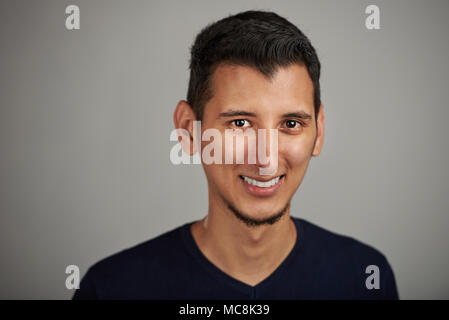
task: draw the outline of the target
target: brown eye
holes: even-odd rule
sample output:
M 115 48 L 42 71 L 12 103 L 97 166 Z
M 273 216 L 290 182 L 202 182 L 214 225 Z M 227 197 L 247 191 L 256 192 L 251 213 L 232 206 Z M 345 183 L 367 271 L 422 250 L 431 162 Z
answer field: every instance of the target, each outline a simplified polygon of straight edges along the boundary
M 233 120 L 232 122 L 235 126 L 240 127 L 244 127 L 249 125 L 249 122 L 247 120 L 241 119 L 236 119 L 238 120 Z
M 286 123 L 287 128 L 295 128 L 297 124 L 300 124 L 297 121 L 293 120 L 287 120 Z

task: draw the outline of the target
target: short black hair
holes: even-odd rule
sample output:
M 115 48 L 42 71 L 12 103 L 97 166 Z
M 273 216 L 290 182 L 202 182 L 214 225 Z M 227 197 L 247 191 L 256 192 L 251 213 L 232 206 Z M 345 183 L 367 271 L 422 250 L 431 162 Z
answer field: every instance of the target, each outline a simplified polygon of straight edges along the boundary
M 268 78 L 272 77 L 278 68 L 296 64 L 305 65 L 313 84 L 314 92 L 314 102 L 315 120 L 321 103 L 319 78 L 321 65 L 315 50 L 307 37 L 293 24 L 286 19 L 273 12 L 251 10 L 229 16 L 206 26 L 197 36 L 191 48 L 190 71 L 190 76 L 187 97 L 187 101 L 192 108 L 198 120 L 202 120 L 205 106 L 212 97 L 211 80 L 213 74 L 218 65 L 225 63 L 248 66 L 256 69 Z

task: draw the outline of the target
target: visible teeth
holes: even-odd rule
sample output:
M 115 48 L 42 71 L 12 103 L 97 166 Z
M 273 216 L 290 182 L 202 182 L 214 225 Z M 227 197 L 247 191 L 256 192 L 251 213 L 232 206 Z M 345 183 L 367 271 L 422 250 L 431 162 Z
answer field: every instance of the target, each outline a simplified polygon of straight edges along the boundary
M 244 180 L 245 181 L 250 184 L 258 187 L 265 188 L 270 187 L 278 183 L 280 179 L 280 176 L 266 182 L 263 182 L 252 179 L 245 176 L 242 176 Z

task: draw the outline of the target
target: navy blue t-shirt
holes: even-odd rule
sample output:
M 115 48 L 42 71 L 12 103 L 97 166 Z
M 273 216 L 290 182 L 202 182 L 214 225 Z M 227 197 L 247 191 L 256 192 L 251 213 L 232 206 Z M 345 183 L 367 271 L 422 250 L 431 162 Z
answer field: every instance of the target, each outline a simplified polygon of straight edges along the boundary
M 81 281 L 80 288 L 75 293 L 72 299 L 226 299 L 230 300 L 239 299 L 399 299 L 393 272 L 385 256 L 377 250 L 352 238 L 333 233 L 303 219 L 292 217 L 297 231 L 297 240 L 292 250 L 276 270 L 255 286 L 251 286 L 232 277 L 221 270 L 206 258 L 196 244 L 190 230 L 192 221 L 138 245 L 106 258 L 92 266 Z

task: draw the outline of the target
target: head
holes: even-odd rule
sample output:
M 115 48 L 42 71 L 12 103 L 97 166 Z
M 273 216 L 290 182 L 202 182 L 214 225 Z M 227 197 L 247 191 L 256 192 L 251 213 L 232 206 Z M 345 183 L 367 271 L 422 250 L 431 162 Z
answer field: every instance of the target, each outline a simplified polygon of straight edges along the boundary
M 275 13 L 259 11 L 248 11 L 222 19 L 204 28 L 197 36 L 191 49 L 190 76 L 187 100 L 179 102 L 174 115 L 175 127 L 188 130 L 193 138 L 193 120 L 201 120 L 202 131 L 212 128 L 219 130 L 224 138 L 226 129 L 274 129 L 278 130 L 277 171 L 269 175 L 260 175 L 260 168 L 267 165 L 259 162 L 252 164 L 203 164 L 208 182 L 210 206 L 220 206 L 250 226 L 275 223 L 287 211 L 292 197 L 303 180 L 310 158 L 320 154 L 324 136 L 324 115 L 320 97 L 320 63 L 313 47 L 308 39 L 297 27 Z M 273 158 L 267 142 L 266 154 Z M 192 154 L 195 150 L 191 147 L 186 151 Z M 203 141 L 203 148 L 209 143 Z M 267 185 L 275 182 L 274 186 Z M 226 147 L 224 139 L 222 145 Z

